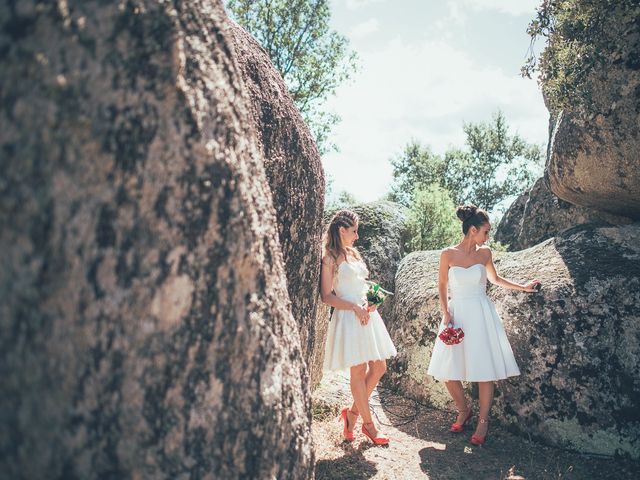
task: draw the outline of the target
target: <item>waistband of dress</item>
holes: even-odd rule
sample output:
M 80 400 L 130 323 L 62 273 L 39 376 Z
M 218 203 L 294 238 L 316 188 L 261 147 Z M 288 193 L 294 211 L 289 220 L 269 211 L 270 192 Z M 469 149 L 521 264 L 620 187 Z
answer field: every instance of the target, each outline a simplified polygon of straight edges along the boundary
M 461 292 L 452 291 L 450 294 L 452 300 L 460 299 L 473 298 L 483 298 L 487 297 L 486 293 L 485 291 L 475 292 Z
M 338 296 L 340 299 L 361 305 L 366 301 L 366 296 L 364 295 L 362 296 Z

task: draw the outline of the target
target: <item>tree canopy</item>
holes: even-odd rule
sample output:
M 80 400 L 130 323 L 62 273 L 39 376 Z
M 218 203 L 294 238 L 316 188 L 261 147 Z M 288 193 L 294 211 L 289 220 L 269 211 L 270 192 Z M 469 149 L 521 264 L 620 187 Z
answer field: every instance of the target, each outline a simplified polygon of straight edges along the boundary
M 266 51 L 275 66 L 281 74 L 295 102 L 313 133 L 320 152 L 324 153 L 336 146 L 328 139 L 332 128 L 340 119 L 337 115 L 322 109 L 328 97 L 334 94 L 338 86 L 351 77 L 356 68 L 356 53 L 349 50 L 348 40 L 330 28 L 329 22 L 331 17 L 330 2 L 326 0 L 226 0 L 226 7 L 231 16 L 250 33 L 251 33 Z
M 507 198 L 522 192 L 532 184 L 540 170 L 543 156 L 541 148 L 537 145 L 527 143 L 518 133 L 511 134 L 505 118 L 501 112 L 497 112 L 489 122 L 469 123 L 463 126 L 466 137 L 465 148 L 450 148 L 443 156 L 433 153 L 430 148 L 414 140 L 408 143 L 401 155 L 392 160 L 394 180 L 392 195 L 399 202 L 409 206 L 414 199 L 414 193 L 435 184 L 447 190 L 456 204 L 472 203 L 487 210 L 492 210 L 501 202 Z

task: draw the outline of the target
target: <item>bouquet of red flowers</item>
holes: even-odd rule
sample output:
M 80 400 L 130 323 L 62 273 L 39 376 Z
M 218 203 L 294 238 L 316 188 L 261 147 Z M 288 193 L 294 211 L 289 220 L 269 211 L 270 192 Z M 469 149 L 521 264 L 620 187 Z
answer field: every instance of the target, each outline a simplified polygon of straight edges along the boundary
M 447 345 L 456 345 L 462 342 L 464 335 L 462 328 L 453 328 L 450 323 L 439 335 L 439 338 Z

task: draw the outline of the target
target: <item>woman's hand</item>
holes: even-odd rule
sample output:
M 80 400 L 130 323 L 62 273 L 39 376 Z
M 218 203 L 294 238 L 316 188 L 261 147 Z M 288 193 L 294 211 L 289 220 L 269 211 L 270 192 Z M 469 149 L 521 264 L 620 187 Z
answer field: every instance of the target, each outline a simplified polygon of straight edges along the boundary
M 363 306 L 358 305 L 354 305 L 353 310 L 355 313 L 358 319 L 363 326 L 365 326 L 368 324 L 370 316 L 368 309 L 363 307 Z
M 377 310 L 377 305 L 375 304 L 368 304 L 367 310 L 371 313 Z
M 449 324 L 453 325 L 453 318 L 450 312 L 446 311 L 443 315 L 443 320 L 442 318 L 443 325 L 448 326 Z
M 525 292 L 532 293 L 536 293 L 538 290 L 537 285 L 539 285 L 542 283 L 538 280 L 536 279 L 532 281 L 523 286 Z

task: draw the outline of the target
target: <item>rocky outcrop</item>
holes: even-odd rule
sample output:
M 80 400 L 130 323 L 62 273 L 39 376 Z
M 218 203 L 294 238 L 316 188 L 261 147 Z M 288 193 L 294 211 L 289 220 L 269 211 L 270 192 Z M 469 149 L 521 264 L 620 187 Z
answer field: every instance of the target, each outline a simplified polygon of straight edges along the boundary
M 575 204 L 638 220 L 640 216 L 640 127 L 638 121 L 638 107 L 640 101 L 640 35 L 637 20 L 637 12 L 632 11 L 630 5 L 626 5 L 631 19 L 627 22 L 620 22 L 618 16 L 611 15 L 603 18 L 604 23 L 601 28 L 616 45 L 611 58 L 598 62 L 586 80 L 592 103 L 588 108 L 580 104 L 561 112 L 557 117 L 550 140 L 550 146 L 545 173 L 552 191 L 562 199 Z
M 637 443 L 640 427 L 636 413 L 640 407 L 640 252 L 640 224 L 595 228 L 588 226 L 577 227 L 527 250 L 502 254 L 497 263 L 499 274 L 520 281 L 537 277 L 543 282 L 543 290 L 537 294 L 528 294 L 492 287 L 490 292 L 504 323 L 522 373 L 521 377 L 499 382 L 493 415 L 516 430 L 542 438 L 552 443 L 585 451 L 606 454 L 622 453 L 640 459 L 640 449 Z M 444 386 L 425 375 L 440 320 L 436 280 L 438 252 L 415 252 L 403 258 L 396 277 L 396 299 L 391 333 L 400 354 L 391 364 L 386 381 L 419 399 L 440 407 L 450 405 Z
M 384 384 L 398 388 L 402 393 L 414 398 L 426 401 L 430 404 L 439 408 L 448 408 L 449 398 L 443 385 L 438 384 L 426 375 L 428 365 L 440 320 L 437 279 L 440 251 L 417 251 L 409 254 L 403 258 L 398 267 L 396 275 L 394 307 L 391 319 L 388 323 L 391 337 L 398 351 L 397 356 L 390 360 L 386 374 L 382 380 Z
M 313 371 L 313 353 L 317 343 L 316 322 L 317 296 L 308 294 L 318 288 L 319 283 L 322 227 L 322 215 L 324 204 L 324 177 L 320 156 L 308 127 L 304 122 L 280 75 L 271 62 L 266 51 L 245 31 L 235 23 L 230 28 L 239 65 L 250 99 L 250 111 L 256 130 L 275 207 L 279 237 L 286 268 L 288 292 L 292 302 L 292 310 L 299 327 L 303 351 L 306 360 Z
M 384 289 L 394 292 L 395 286 L 395 274 L 401 259 L 405 251 L 405 244 L 407 240 L 406 221 L 406 210 L 400 205 L 386 201 L 379 201 L 370 203 L 331 208 L 326 211 L 324 217 L 325 226 L 337 210 L 347 208 L 357 213 L 360 217 L 359 230 L 359 238 L 356 242 L 355 246 L 363 256 L 370 273 L 369 278 L 381 284 Z M 330 309 L 323 305 L 318 309 L 317 320 L 317 336 L 318 340 L 314 360 L 316 374 L 312 376 L 312 383 L 314 387 L 319 383 L 322 376 L 321 368 L 324 356 L 324 345 L 326 338 L 326 332 L 330 316 Z M 387 325 L 391 319 L 391 315 L 393 310 L 394 296 L 388 296 L 380 309 L 380 313 Z
M 520 233 L 522 228 L 523 216 L 526 204 L 529 199 L 529 191 L 525 191 L 514 200 L 502 217 L 495 230 L 494 239 L 504 245 L 508 245 L 509 249 L 514 250 L 521 250 L 519 241 Z
M 544 179 L 540 177 L 530 190 L 520 195 L 505 214 L 499 224 L 494 238 L 501 243 L 509 245 L 509 250 L 519 250 L 531 247 L 558 234 L 567 229 L 575 226 L 590 223 L 605 225 L 619 225 L 631 223 L 629 219 L 589 208 L 577 206 L 560 199 L 549 190 Z
M 252 125 L 249 103 L 229 39 L 223 7 L 218 1 L 164 2 L 133 0 L 122 3 L 88 1 L 4 3 L 0 8 L 0 144 L 2 172 L 0 179 L 0 362 L 2 366 L 0 470 L 8 478 L 309 478 L 312 474 L 309 393 L 296 323 L 291 313 L 270 190 L 267 183 L 258 133 Z

